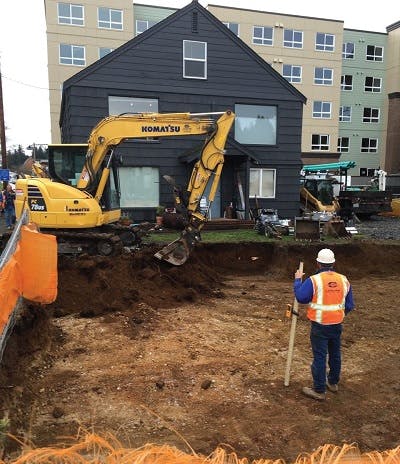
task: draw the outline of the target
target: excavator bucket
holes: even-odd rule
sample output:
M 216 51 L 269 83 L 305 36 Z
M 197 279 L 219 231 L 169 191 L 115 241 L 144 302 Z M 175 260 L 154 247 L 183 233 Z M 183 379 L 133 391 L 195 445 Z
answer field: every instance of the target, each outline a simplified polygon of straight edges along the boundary
M 190 232 L 186 230 L 182 232 L 182 233 L 180 238 L 172 242 L 164 247 L 154 255 L 158 259 L 166 261 L 176 266 L 179 266 L 185 263 L 189 257 L 191 252 L 194 247 L 196 242 L 200 241 L 200 236 L 198 232 Z
M 339 219 L 331 219 L 325 223 L 322 229 L 322 233 L 324 236 L 328 236 L 336 238 L 348 238 L 352 236 L 351 233 L 346 230 L 344 223 L 344 221 Z
M 320 240 L 320 221 L 316 221 L 311 219 L 305 218 L 295 218 L 295 240 Z

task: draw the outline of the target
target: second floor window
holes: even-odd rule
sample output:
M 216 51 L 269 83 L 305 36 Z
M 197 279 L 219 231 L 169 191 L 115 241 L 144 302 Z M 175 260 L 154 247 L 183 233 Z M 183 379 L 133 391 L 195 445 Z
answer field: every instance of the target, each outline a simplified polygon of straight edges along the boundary
M 377 152 L 378 144 L 378 140 L 374 138 L 362 138 L 361 145 L 361 153 L 375 153 Z
M 60 64 L 80 66 L 85 66 L 86 62 L 85 61 L 85 47 L 83 46 L 64 44 L 60 44 L 59 49 L 59 60 Z
M 379 108 L 364 108 L 362 122 L 367 123 L 378 123 L 380 118 L 380 112 Z
M 235 111 L 236 116 L 235 123 L 235 140 L 241 143 L 251 145 L 276 145 L 277 133 L 277 107 L 275 106 L 249 105 L 245 104 L 235 104 Z
M 207 43 L 205 42 L 183 40 L 183 78 L 190 78 L 207 79 Z
M 122 10 L 113 9 L 104 7 L 98 7 L 98 27 L 101 28 L 117 30 L 123 30 L 123 14 Z
M 301 31 L 290 29 L 285 29 L 284 31 L 284 35 L 283 46 L 289 48 L 303 48 L 303 32 Z
M 237 36 L 239 36 L 239 25 L 238 23 L 228 22 L 223 22 L 223 24 L 227 27 Z
M 80 5 L 65 3 L 58 3 L 58 24 L 76 25 L 83 26 L 84 24 L 84 6 Z
M 323 33 L 316 33 L 315 48 L 315 50 L 320 51 L 328 51 L 333 52 L 335 48 L 335 36 L 331 34 Z
M 100 47 L 99 50 L 99 56 L 100 60 L 102 58 L 114 50 L 114 49 L 106 47 Z
M 348 42 L 344 42 L 342 48 L 342 58 L 345 59 L 354 59 L 355 53 L 355 47 L 354 43 Z
M 314 69 L 314 84 L 319 85 L 333 85 L 333 70 L 329 68 L 320 68 L 318 67 Z
M 351 122 L 351 106 L 340 106 L 339 115 L 339 121 L 342 122 Z
M 351 75 L 342 75 L 341 78 L 341 90 L 346 91 L 352 91 L 353 89 L 353 76 Z
M 364 91 L 367 92 L 380 93 L 381 91 L 382 84 L 382 80 L 381 78 L 367 77 L 365 79 Z
M 260 26 L 253 26 L 253 44 L 264 45 L 273 45 L 273 29 L 272 27 Z
M 302 77 L 302 67 L 300 66 L 292 65 L 288 65 L 284 64 L 283 66 L 283 70 L 282 74 L 284 78 L 288 80 L 291 83 L 301 83 Z
M 138 35 L 141 33 L 142 33 L 157 23 L 155 21 L 143 20 L 136 20 L 136 35 Z
M 349 137 L 339 137 L 338 140 L 338 145 L 337 149 L 339 153 L 345 153 L 349 152 L 350 143 L 349 141 Z
M 313 104 L 313 118 L 320 118 L 322 119 L 331 118 L 331 111 L 332 103 L 330 102 L 318 101 L 314 101 Z
M 366 52 L 366 60 L 369 61 L 375 61 L 382 62 L 383 60 L 383 47 L 372 45 L 367 45 Z
M 330 136 L 326 134 L 312 134 L 312 139 L 311 150 L 316 151 L 325 151 L 329 150 L 330 138 Z

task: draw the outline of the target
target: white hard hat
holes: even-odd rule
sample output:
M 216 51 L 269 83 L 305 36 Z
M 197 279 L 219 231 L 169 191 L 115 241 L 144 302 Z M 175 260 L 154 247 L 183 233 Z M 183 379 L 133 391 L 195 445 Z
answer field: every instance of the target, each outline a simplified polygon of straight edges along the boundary
M 321 249 L 318 254 L 317 259 L 316 257 L 317 262 L 324 264 L 333 264 L 335 261 L 335 256 L 332 250 L 328 249 Z

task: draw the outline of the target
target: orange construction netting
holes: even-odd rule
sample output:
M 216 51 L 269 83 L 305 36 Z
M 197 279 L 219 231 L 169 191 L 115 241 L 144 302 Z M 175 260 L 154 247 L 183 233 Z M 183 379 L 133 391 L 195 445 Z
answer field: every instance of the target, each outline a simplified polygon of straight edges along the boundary
M 77 439 L 70 445 L 62 447 L 46 447 L 26 451 L 19 457 L 13 460 L 8 460 L 7 464 L 49 464 L 53 463 L 62 464 L 192 464 L 285 464 L 284 460 L 261 459 L 250 461 L 246 458 L 240 458 L 233 452 L 229 452 L 219 447 L 210 456 L 197 455 L 194 451 L 190 454 L 185 453 L 172 446 L 148 444 L 140 448 L 134 449 L 124 448 L 113 436 L 105 437 L 89 433 Z M 395 449 L 382 452 L 372 452 L 361 454 L 355 444 L 339 446 L 327 444 L 308 454 L 300 454 L 292 464 L 347 464 L 351 463 L 362 464 L 395 464 L 400 463 L 400 446 Z M 0 460 L 0 464 L 6 464 L 6 462 Z

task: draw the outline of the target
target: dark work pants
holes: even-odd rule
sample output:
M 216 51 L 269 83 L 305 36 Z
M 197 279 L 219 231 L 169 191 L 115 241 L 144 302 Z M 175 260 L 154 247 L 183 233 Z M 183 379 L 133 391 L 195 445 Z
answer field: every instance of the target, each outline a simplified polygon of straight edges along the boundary
M 324 393 L 326 389 L 326 379 L 331 384 L 337 384 L 340 378 L 341 364 L 341 344 L 342 324 L 323 325 L 312 321 L 310 337 L 313 356 L 313 361 L 311 366 L 311 370 L 313 379 L 313 385 L 315 392 Z M 327 356 L 329 368 L 328 376 L 326 376 L 326 366 Z

